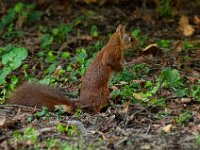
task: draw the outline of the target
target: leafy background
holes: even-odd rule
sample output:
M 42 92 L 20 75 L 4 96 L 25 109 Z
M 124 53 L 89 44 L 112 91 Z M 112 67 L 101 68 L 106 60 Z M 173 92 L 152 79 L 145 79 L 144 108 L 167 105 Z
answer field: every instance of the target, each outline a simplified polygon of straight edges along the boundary
M 79 110 L 72 116 L 67 116 L 61 108 L 51 114 L 46 107 L 36 112 L 29 108 L 17 106 L 9 107 L 1 104 L 0 133 L 1 148 L 5 148 L 60 149 L 133 149 L 198 149 L 200 144 L 199 125 L 200 75 L 200 45 L 199 38 L 200 28 L 199 9 L 200 5 L 198 0 L 191 2 L 184 0 L 173 1 L 169 0 L 131 1 L 106 1 L 87 0 L 69 1 L 57 1 L 46 0 L 42 1 L 1 1 L 0 22 L 0 93 L 0 103 L 4 104 L 18 85 L 26 81 L 34 81 L 58 87 L 65 91 L 66 95 L 72 99 L 78 99 L 81 79 L 90 63 L 97 53 L 105 45 L 119 23 L 124 24 L 128 32 L 137 39 L 138 43 L 135 48 L 125 51 L 122 74 L 115 74 L 110 82 L 111 98 L 109 106 L 99 114 L 94 115 L 85 113 Z

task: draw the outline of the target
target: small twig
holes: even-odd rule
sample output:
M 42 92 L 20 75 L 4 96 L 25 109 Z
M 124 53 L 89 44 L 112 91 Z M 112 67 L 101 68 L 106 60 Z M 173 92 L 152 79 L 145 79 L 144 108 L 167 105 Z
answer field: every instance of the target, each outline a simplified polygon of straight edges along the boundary
M 47 128 L 43 128 L 37 131 L 39 132 L 37 133 L 42 134 L 44 132 L 48 132 L 56 130 L 56 127 L 45 127 Z
M 128 140 L 128 137 L 125 137 L 123 138 L 116 143 L 115 146 L 117 146 L 127 140 Z
M 0 105 L 0 108 L 3 109 L 3 108 L 7 109 L 11 109 L 16 108 L 14 107 L 20 108 L 26 111 L 31 112 L 34 110 L 35 111 L 41 110 L 40 109 L 33 107 L 21 105 L 13 104 L 6 104 L 4 105 Z
M 149 125 L 147 130 L 146 133 L 147 134 L 148 134 L 151 128 L 151 125 Z

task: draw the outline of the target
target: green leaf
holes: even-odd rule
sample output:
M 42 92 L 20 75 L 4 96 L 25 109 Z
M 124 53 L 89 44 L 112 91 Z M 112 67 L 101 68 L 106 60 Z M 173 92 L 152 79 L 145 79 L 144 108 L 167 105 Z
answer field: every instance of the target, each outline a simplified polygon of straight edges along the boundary
M 26 141 L 30 141 L 29 140 L 33 142 L 34 143 L 36 143 L 38 140 L 38 133 L 34 128 L 28 127 L 30 128 L 26 128 L 26 130 L 24 132 L 24 136 L 23 136 Z
M 92 25 L 91 29 L 91 33 L 93 37 L 98 37 L 99 35 L 97 26 L 93 25 Z
M 15 140 L 19 140 L 21 137 L 21 132 L 17 130 L 18 131 L 14 131 L 13 136 L 15 139 Z
M 176 89 L 176 96 L 178 97 L 182 97 L 186 96 L 186 89 Z
M 10 74 L 11 70 L 11 68 L 9 67 L 4 67 L 0 72 L 0 84 L 6 83 L 5 82 L 5 80 L 8 74 Z
M 6 65 L 11 67 L 12 70 L 14 70 L 18 68 L 22 63 L 23 60 L 28 56 L 28 52 L 26 48 L 22 47 L 18 47 L 20 48 L 15 48 L 8 53 L 3 56 L 2 59 L 2 64 L 6 66 Z
M 51 67 L 48 68 L 49 74 L 52 74 L 56 69 L 56 64 L 55 63 L 49 66 Z
M 6 26 L 13 22 L 16 18 L 17 14 L 16 16 L 16 13 L 14 9 L 9 9 L 8 12 L 8 14 L 1 19 L 0 24 L 0 29 L 1 29 Z
M 54 56 L 53 51 L 49 51 L 48 54 L 48 56 L 46 60 L 48 61 L 46 62 L 49 62 L 54 63 L 56 59 L 56 56 Z
M 59 33 L 59 28 L 53 28 L 51 32 L 55 35 L 58 35 Z
M 138 29 L 133 30 L 131 34 L 134 38 L 139 39 L 141 35 L 141 31 L 138 27 Z
M 28 15 L 28 19 L 27 17 L 28 21 L 34 22 L 33 21 L 39 20 L 43 14 L 43 13 L 38 11 L 34 11 L 29 14 Z
M 124 68 L 123 72 L 122 73 L 122 78 L 120 78 L 124 81 L 129 82 L 135 78 L 135 75 L 130 71 Z
M 192 117 L 192 116 L 191 112 L 182 112 L 178 118 L 176 118 L 176 122 L 179 124 L 183 124 L 189 121 Z
M 170 41 L 169 40 L 165 40 L 161 39 L 163 40 L 159 40 L 156 42 L 159 48 L 169 48 L 170 44 Z
M 152 86 L 153 85 L 151 81 L 147 81 L 144 86 L 144 88 L 147 88 Z
M 78 62 L 82 64 L 82 62 L 83 64 L 88 55 L 87 54 L 86 50 L 84 49 L 77 49 L 75 58 L 76 60 L 76 62 Z
M 63 34 L 66 34 L 72 31 L 73 27 L 73 25 L 71 24 L 65 24 L 67 25 L 63 25 L 63 26 L 62 30 L 61 30 Z
M 22 9 L 24 5 L 22 4 L 24 3 L 17 3 L 15 6 L 14 10 L 18 13 L 21 12 Z
M 131 34 L 134 38 L 136 38 L 139 43 L 140 46 L 143 46 L 148 37 L 147 34 L 143 35 L 141 30 L 138 28 L 136 29 L 134 29 Z
M 50 115 L 50 114 L 47 107 L 42 107 L 42 110 L 38 111 L 34 114 L 36 117 L 42 117 L 44 119 L 48 118 Z
M 191 45 L 193 44 L 188 41 L 184 41 L 183 46 L 184 44 L 184 49 L 187 50 L 194 47 L 195 46 Z
M 166 69 L 163 69 L 159 77 L 161 80 L 163 84 L 162 85 L 166 87 L 172 88 L 173 87 L 178 87 L 182 85 L 181 78 L 180 74 L 178 70 L 169 68 L 164 68 Z
M 57 131 L 61 133 L 65 131 L 65 127 L 61 124 L 58 124 L 57 127 Z
M 54 40 L 54 38 L 49 34 L 44 34 L 41 38 L 41 47 L 44 49 L 49 49 Z
M 68 52 L 63 52 L 61 57 L 64 59 L 66 59 L 70 58 L 70 53 Z

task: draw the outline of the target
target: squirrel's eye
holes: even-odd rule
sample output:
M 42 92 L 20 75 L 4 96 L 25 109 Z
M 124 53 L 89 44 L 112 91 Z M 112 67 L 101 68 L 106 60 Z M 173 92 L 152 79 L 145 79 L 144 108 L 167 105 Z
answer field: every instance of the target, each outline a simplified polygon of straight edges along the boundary
M 133 38 L 131 36 L 129 39 L 129 42 L 133 42 Z

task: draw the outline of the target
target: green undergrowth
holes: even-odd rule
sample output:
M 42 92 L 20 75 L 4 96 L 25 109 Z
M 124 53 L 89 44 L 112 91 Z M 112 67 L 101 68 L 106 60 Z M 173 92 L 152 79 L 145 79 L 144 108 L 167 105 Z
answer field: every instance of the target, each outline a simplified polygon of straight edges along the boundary
M 26 81 L 33 81 L 48 85 L 65 87 L 76 86 L 71 92 L 66 87 L 66 95 L 71 98 L 75 98 L 79 97 L 79 89 L 81 82 L 81 78 L 84 74 L 87 68 L 95 56 L 107 42 L 112 33 L 105 31 L 102 27 L 95 23 L 96 12 L 90 11 L 83 11 L 81 15 L 71 20 L 53 23 L 49 22 L 50 19 L 45 22 L 47 18 L 51 18 L 51 12 L 45 12 L 39 9 L 35 3 L 18 3 L 6 10 L 6 13 L 1 17 L 0 24 L 0 34 L 3 45 L 0 45 L 0 104 L 5 103 L 17 86 Z M 180 55 L 183 55 L 183 61 L 176 65 L 169 66 L 167 63 L 151 65 L 155 62 L 142 62 L 126 65 L 125 63 L 122 74 L 114 74 L 110 82 L 111 96 L 111 100 L 122 105 L 126 102 L 130 102 L 137 107 L 138 105 L 147 110 L 155 113 L 154 117 L 160 120 L 171 119 L 172 124 L 184 125 L 193 120 L 194 113 L 186 107 L 177 114 L 168 108 L 171 99 L 175 101 L 181 102 L 181 99 L 187 99 L 198 104 L 200 101 L 200 80 L 190 83 L 184 71 L 188 69 L 186 64 L 193 59 L 189 54 L 190 50 L 196 47 L 187 39 L 182 39 L 182 50 Z M 76 150 L 81 149 L 85 145 L 82 134 L 78 127 L 74 125 L 67 125 L 66 120 L 66 113 L 62 108 L 58 108 L 54 113 L 49 112 L 46 107 L 26 118 L 29 126 L 20 130 L 14 131 L 12 137 L 8 142 L 14 142 L 19 144 L 18 149 L 28 148 L 31 149 L 53 149 Z M 137 48 L 125 51 L 125 60 L 134 60 L 142 56 L 138 50 L 144 49 L 150 44 L 155 43 L 157 47 L 154 51 L 161 51 L 163 55 L 171 54 L 173 39 L 159 39 L 151 40 L 149 35 L 143 31 L 140 27 L 136 27 L 129 30 L 132 36 L 137 39 L 138 43 Z M 52 118 L 60 122 L 54 126 L 53 135 L 42 138 L 41 134 L 49 134 L 43 133 L 41 129 L 33 125 L 35 120 L 39 122 L 49 122 Z M 160 17 L 174 17 L 174 11 L 171 5 L 172 0 L 161 0 L 160 5 L 157 9 Z M 31 42 L 38 41 L 30 46 L 25 42 L 30 27 L 34 27 L 34 34 L 31 38 Z M 66 140 L 62 140 L 58 137 L 81 137 L 73 144 Z M 84 113 L 81 109 L 77 109 L 74 115 L 77 119 Z M 88 144 L 86 149 L 97 149 L 93 144 Z M 198 133 L 195 137 L 197 144 L 200 144 L 200 136 Z M 86 40 L 80 40 L 84 37 L 86 34 Z M 98 142 L 104 142 L 100 137 Z M 164 93 L 168 93 L 167 97 Z
M 36 129 L 33 127 L 27 127 L 23 132 L 21 131 L 14 131 L 13 136 L 13 138 L 18 145 L 18 149 L 22 149 L 26 147 L 28 147 L 32 149 L 38 150 L 42 148 L 43 149 L 54 149 L 73 150 L 77 150 L 81 149 L 82 145 L 82 141 L 80 140 L 76 143 L 72 145 L 65 141 L 61 141 L 60 139 L 54 138 L 50 138 L 42 139 L 42 142 L 40 138 L 41 131 Z M 57 132 L 64 134 L 64 132 L 66 132 L 68 136 L 72 136 L 76 131 L 77 133 L 77 128 L 74 126 L 64 126 L 60 124 L 58 124 L 57 127 Z

